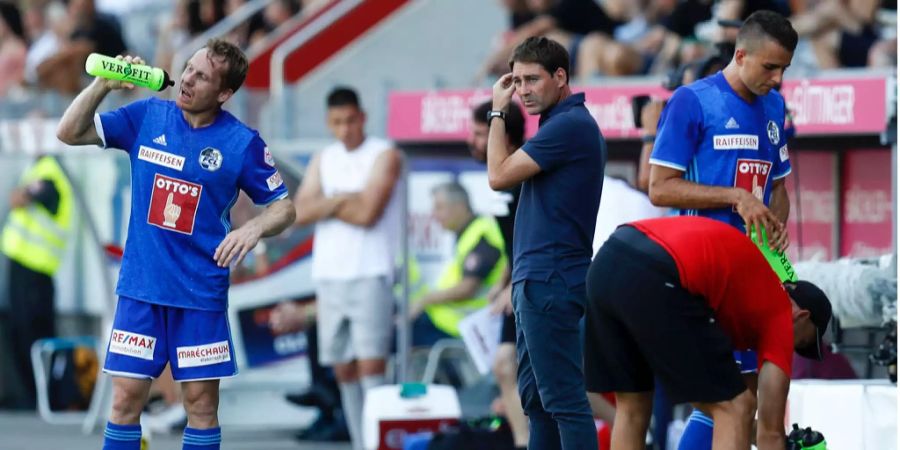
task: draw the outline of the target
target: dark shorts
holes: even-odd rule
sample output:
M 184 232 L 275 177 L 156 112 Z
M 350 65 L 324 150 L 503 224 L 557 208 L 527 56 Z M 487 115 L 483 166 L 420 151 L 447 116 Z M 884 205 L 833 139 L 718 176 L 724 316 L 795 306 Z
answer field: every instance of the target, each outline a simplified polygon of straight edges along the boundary
M 502 328 L 501 331 L 501 343 L 509 343 L 516 344 L 516 331 L 515 314 L 509 314 L 503 316 Z
M 588 272 L 585 347 L 585 374 L 587 390 L 591 392 L 646 392 L 654 389 L 654 375 L 659 379 L 673 403 L 696 402 L 718 402 L 732 399 L 746 389 L 739 368 L 735 363 L 731 341 L 717 325 L 711 309 L 703 298 L 691 294 L 680 285 L 677 267 L 669 254 L 660 246 L 632 227 L 620 227 L 600 249 Z

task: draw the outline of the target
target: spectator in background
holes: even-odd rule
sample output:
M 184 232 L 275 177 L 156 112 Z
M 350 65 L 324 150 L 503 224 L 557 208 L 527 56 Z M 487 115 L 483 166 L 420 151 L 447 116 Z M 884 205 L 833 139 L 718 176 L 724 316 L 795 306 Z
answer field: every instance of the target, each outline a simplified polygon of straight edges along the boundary
M 275 335 L 302 332 L 306 335 L 311 378 L 311 386 L 307 392 L 300 394 L 289 394 L 285 397 L 293 403 L 300 405 L 319 409 L 319 416 L 315 422 L 295 436 L 301 440 L 328 441 L 348 441 L 349 437 L 343 414 L 340 408 L 341 396 L 333 372 L 319 363 L 318 328 L 316 321 L 317 305 L 314 301 L 284 301 L 272 309 L 269 321 L 270 330 Z
M 188 3 L 188 30 L 191 35 L 196 35 L 206 31 L 225 17 L 225 0 L 190 0 Z
M 349 88 L 339 86 L 327 96 L 327 119 L 329 128 L 337 141 L 313 157 L 295 199 L 298 225 L 316 224 L 312 268 L 318 306 L 319 361 L 324 366 L 333 366 L 340 388 L 342 401 L 354 448 L 362 449 L 362 408 L 366 391 L 385 384 L 386 359 L 391 347 L 394 309 L 393 280 L 401 229 L 400 189 L 396 189 L 401 174 L 402 156 L 389 141 L 365 135 L 365 115 L 356 92 Z
M 12 208 L 2 233 L 2 252 L 9 260 L 9 278 L 8 289 L 10 308 L 9 333 L 15 372 L 23 386 L 19 406 L 34 410 L 36 392 L 30 354 L 32 344 L 39 339 L 53 337 L 55 333 L 55 313 L 54 305 L 55 293 L 53 277 L 62 262 L 68 230 L 71 225 L 74 199 L 71 186 L 62 168 L 53 156 L 42 156 L 22 174 L 19 185 L 10 195 L 9 203 Z
M 614 30 L 619 23 L 609 17 L 602 7 L 593 0 L 527 0 L 526 4 L 532 18 L 526 22 L 522 23 L 509 34 L 502 45 L 491 54 L 476 78 L 479 81 L 489 74 L 501 74 L 505 71 L 504 66 L 514 47 L 529 37 L 545 36 L 558 42 L 566 48 L 571 56 L 571 65 L 575 76 L 582 77 L 596 75 L 597 71 L 609 76 L 637 74 L 644 65 L 639 53 L 632 48 L 614 41 L 611 37 Z M 513 18 L 514 24 L 528 18 L 528 14 L 523 14 L 519 4 L 511 1 L 506 3 Z
M 428 292 L 414 302 L 408 314 L 413 324 L 412 339 L 414 346 L 432 346 L 442 338 L 460 338 L 459 323 L 465 316 L 486 306 L 488 302 L 485 294 L 500 281 L 506 268 L 507 260 L 504 250 L 503 236 L 495 220 L 490 217 L 478 217 L 473 213 L 468 194 L 462 186 L 455 182 L 437 185 L 432 191 L 433 201 L 433 215 L 445 230 L 453 232 L 456 236 L 453 255 L 437 281 L 435 290 Z
M 82 77 L 73 74 L 83 74 L 85 61 L 90 53 L 95 52 L 110 56 L 125 54 L 126 48 L 119 23 L 114 16 L 97 12 L 93 0 L 69 0 L 67 19 L 72 29 L 68 39 L 62 42 L 57 53 L 46 59 L 37 66 L 37 76 L 39 85 L 56 90 L 64 94 L 73 95 L 80 91 Z
M 296 0 L 276 0 L 267 5 L 263 12 L 264 25 L 264 29 L 257 32 L 256 40 L 260 39 L 259 32 L 264 33 L 263 35 L 270 33 L 278 28 L 300 13 L 302 4 Z M 254 42 L 254 36 L 251 36 L 251 42 Z
M 38 85 L 37 67 L 44 61 L 57 53 L 62 42 L 66 41 L 71 32 L 65 7 L 61 2 L 53 0 L 49 1 L 36 0 L 27 2 L 23 12 L 25 28 L 29 43 L 25 66 L 25 82 L 30 85 Z
M 801 38 L 810 38 L 820 69 L 829 69 L 841 67 L 864 67 L 868 65 L 871 51 L 879 40 L 879 32 L 876 22 L 876 16 L 881 2 L 877 0 L 823 0 L 803 13 L 791 17 L 791 21 Z
M 518 364 L 516 358 L 516 326 L 511 299 L 511 283 L 514 225 L 521 187 L 517 185 L 510 189 L 495 193 L 495 200 L 492 209 L 504 238 L 504 252 L 507 257 L 507 268 L 501 281 L 497 283 L 488 294 L 488 300 L 493 303 L 494 312 L 504 314 L 499 346 L 494 359 L 493 372 L 500 390 L 501 402 L 512 431 L 515 447 L 526 448 L 528 441 L 528 426 L 522 407 L 517 384 Z M 473 109 L 471 132 L 467 143 L 472 157 L 482 163 L 486 163 L 488 133 L 489 129 L 488 116 L 492 103 L 488 101 Z M 513 152 L 525 143 L 525 120 L 519 104 L 510 105 L 506 120 L 506 146 L 508 151 Z
M 0 3 L 0 96 L 4 96 L 12 88 L 21 85 L 24 80 L 24 71 L 27 51 L 26 47 L 25 36 L 22 19 L 18 9 L 14 4 Z
M 190 0 L 177 0 L 171 12 L 171 16 L 165 18 L 160 27 L 154 59 L 154 65 L 165 70 L 169 73 L 172 73 L 172 60 L 176 52 L 187 44 L 193 36 L 189 29 L 190 13 L 188 4 Z
M 230 34 L 230 38 L 239 46 L 246 48 L 250 45 L 251 37 L 255 35 L 266 27 L 262 13 L 256 13 L 233 30 Z M 248 3 L 248 0 L 227 0 L 225 4 L 225 14 L 229 16 L 235 13 Z

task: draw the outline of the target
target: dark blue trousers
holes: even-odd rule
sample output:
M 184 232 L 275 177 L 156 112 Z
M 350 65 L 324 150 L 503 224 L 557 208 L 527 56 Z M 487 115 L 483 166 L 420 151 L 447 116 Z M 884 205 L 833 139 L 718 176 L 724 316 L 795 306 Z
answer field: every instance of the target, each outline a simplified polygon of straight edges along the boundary
M 584 315 L 586 298 L 584 285 L 574 288 L 567 287 L 562 278 L 555 274 L 548 282 L 526 280 L 513 284 L 513 301 L 517 323 L 518 385 L 524 411 L 529 418 L 530 432 L 529 448 L 545 450 L 594 450 L 598 448 L 596 430 L 585 390 L 582 361 L 583 355 L 578 323 Z

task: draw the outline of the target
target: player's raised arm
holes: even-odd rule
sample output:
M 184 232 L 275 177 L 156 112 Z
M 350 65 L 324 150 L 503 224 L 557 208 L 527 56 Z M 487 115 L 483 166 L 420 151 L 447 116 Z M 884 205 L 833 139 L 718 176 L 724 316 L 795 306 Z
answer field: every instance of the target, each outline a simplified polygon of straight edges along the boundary
M 64 113 L 57 127 L 57 139 L 69 145 L 102 145 L 104 142 L 97 130 L 94 121 L 94 116 L 99 105 L 110 91 L 124 88 L 133 89 L 132 84 L 114 80 L 103 79 L 98 77 L 74 99 Z M 145 64 L 141 57 L 120 56 L 124 61 L 138 65 Z

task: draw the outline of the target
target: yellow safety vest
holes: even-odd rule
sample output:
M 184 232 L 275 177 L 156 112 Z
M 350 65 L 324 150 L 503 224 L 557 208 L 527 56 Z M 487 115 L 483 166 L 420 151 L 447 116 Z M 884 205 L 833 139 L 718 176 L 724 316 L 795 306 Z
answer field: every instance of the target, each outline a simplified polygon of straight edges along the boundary
M 64 254 L 66 234 L 71 224 L 73 201 L 72 188 L 57 160 L 51 156 L 43 156 L 33 166 L 24 173 L 20 181 L 20 186 L 26 186 L 36 181 L 48 180 L 53 183 L 59 195 L 59 202 L 56 214 L 52 214 L 41 204 L 33 202 L 24 207 L 14 208 L 10 213 L 2 234 L 2 251 L 7 257 L 32 270 L 52 276 L 59 267 Z
M 489 217 L 478 217 L 472 221 L 462 233 L 456 243 L 453 259 L 444 270 L 437 283 L 437 288 L 443 290 L 457 285 L 463 278 L 465 259 L 483 237 L 491 247 L 495 247 L 501 255 L 488 275 L 483 281 L 481 288 L 474 298 L 447 303 L 428 306 L 425 310 L 435 327 L 452 336 L 459 336 L 459 322 L 467 315 L 486 306 L 489 302 L 485 297 L 489 289 L 501 279 L 507 263 L 507 258 L 504 252 L 504 242 L 501 230 L 495 220 Z

